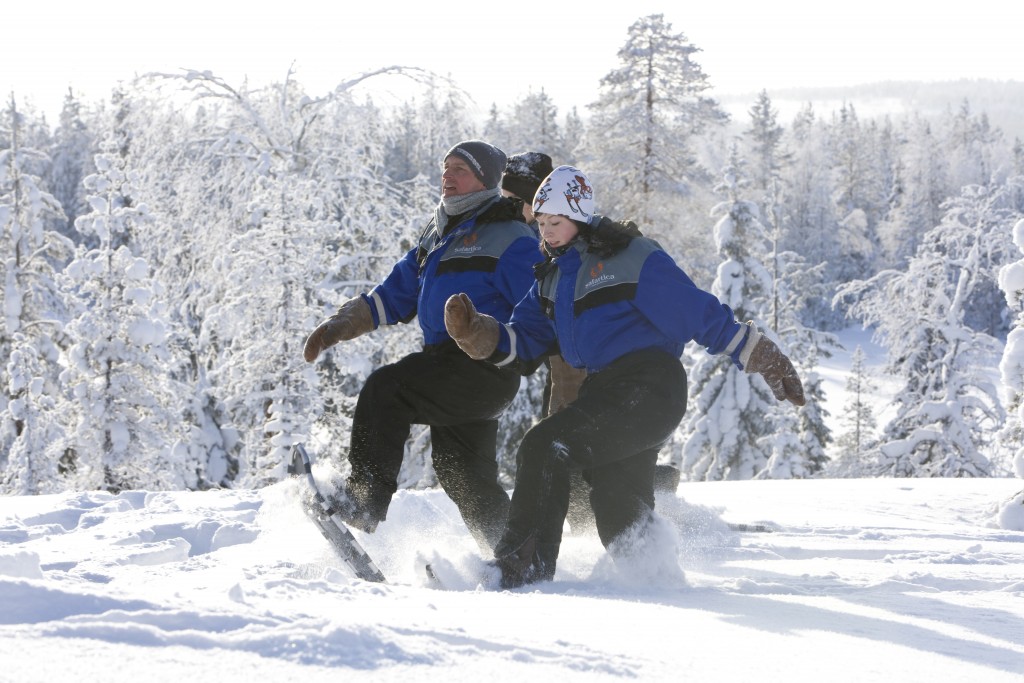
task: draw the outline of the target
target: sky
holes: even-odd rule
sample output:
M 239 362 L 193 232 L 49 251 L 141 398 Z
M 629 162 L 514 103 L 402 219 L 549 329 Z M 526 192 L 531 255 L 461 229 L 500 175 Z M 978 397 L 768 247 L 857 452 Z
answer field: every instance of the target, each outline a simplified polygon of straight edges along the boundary
M 658 524 L 641 561 L 612 563 L 592 530 L 566 534 L 554 582 L 501 592 L 477 588 L 482 559 L 452 503 L 438 490 L 400 491 L 375 534 L 355 532 L 388 579 L 387 584 L 361 582 L 340 562 L 301 510 L 299 480 L 291 479 L 257 490 L 79 492 L 0 499 L 0 683 L 216 681 L 222 683 L 433 681 L 669 682 L 688 681 L 970 683 L 1019 683 L 1024 670 L 1024 483 L 1020 479 L 876 479 L 683 482 L 674 493 L 657 494 Z M 828 395 L 841 405 L 848 350 L 821 365 Z M 846 349 L 863 345 L 874 372 L 885 354 L 859 331 L 840 335 Z M 884 384 L 872 398 L 876 415 L 890 406 L 892 389 Z M 762 523 L 770 533 L 732 532 L 727 523 Z M 427 585 L 425 563 L 437 566 L 446 589 Z M 330 475 L 327 464 L 318 461 L 313 471 L 322 481 Z
M 0 43 L 0 88 L 5 100 L 30 101 L 54 122 L 69 86 L 89 102 L 107 98 L 116 84 L 148 72 L 182 73 L 187 69 L 208 70 L 234 84 L 264 85 L 284 80 L 290 68 L 311 96 L 323 95 L 352 75 L 392 65 L 417 66 L 451 78 L 486 112 L 492 103 L 505 106 L 528 92 L 543 89 L 564 112 L 594 101 L 601 78 L 619 65 L 617 53 L 627 39 L 629 26 L 642 16 L 659 13 L 700 50 L 697 57 L 717 96 L 796 87 L 850 86 L 888 80 L 941 81 L 963 79 L 1023 80 L 1024 44 L 1018 29 L 1024 22 L 1024 4 L 993 0 L 957 1 L 939 0 L 926 4 L 868 0 L 837 7 L 810 0 L 677 3 L 638 1 L 602 4 L 531 2 L 482 4 L 456 0 L 445 3 L 324 3 L 311 0 L 246 4 L 192 0 L 162 3 L 97 0 L 90 2 L 44 1 L 16 3 L 4 10 L 4 36 Z M 407 98 L 410 93 L 393 77 L 368 83 L 376 98 Z

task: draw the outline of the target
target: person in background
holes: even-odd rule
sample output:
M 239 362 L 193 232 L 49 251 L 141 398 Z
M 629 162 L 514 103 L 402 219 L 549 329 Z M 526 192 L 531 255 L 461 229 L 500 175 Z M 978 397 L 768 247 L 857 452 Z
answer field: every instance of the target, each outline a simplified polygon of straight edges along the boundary
M 482 549 L 492 550 L 503 528 L 510 498 L 498 481 L 496 450 L 498 418 L 512 401 L 520 385 L 520 375 L 512 366 L 499 366 L 468 357 L 447 334 L 444 321 L 444 304 L 453 293 L 468 292 L 489 317 L 507 323 L 515 304 L 528 292 L 534 280 L 533 266 L 539 261 L 536 232 L 522 220 L 519 203 L 502 197 L 499 184 L 507 159 L 503 151 L 483 141 L 467 140 L 454 145 L 442 159 L 441 200 L 415 246 L 394 267 L 383 283 L 343 304 L 335 315 L 321 324 L 306 338 L 304 360 L 313 363 L 325 349 L 383 326 L 418 321 L 423 334 L 423 349 L 372 372 L 361 389 L 353 417 L 348 458 L 352 473 L 328 499 L 348 525 L 372 533 L 385 517 L 397 484 L 406 441 L 412 424 L 430 425 L 433 467 L 440 485 L 458 507 L 464 522 Z
M 529 151 L 510 156 L 501 183 L 502 195 L 523 201 L 522 213 L 525 221 L 536 228 L 536 220 L 532 209 L 534 197 L 541 183 L 553 170 L 552 159 L 542 152 Z M 586 375 L 585 369 L 574 368 L 564 361 L 560 354 L 554 353 L 544 360 L 548 373 L 543 392 L 541 412 L 542 417 L 555 413 L 576 398 L 579 387 Z M 595 521 L 589 500 L 589 488 L 580 471 L 571 471 L 570 503 L 566 517 L 572 534 L 583 534 L 595 528 Z
M 534 196 L 541 183 L 553 170 L 552 160 L 548 155 L 541 152 L 529 151 L 510 156 L 501 181 L 502 194 L 507 197 L 518 199 L 523 202 L 522 212 L 525 222 L 536 228 L 536 221 L 532 209 Z M 562 408 L 574 398 L 585 374 L 585 370 L 578 370 L 566 364 L 559 354 L 553 354 L 545 360 L 549 372 L 543 395 L 542 415 L 545 416 Z M 543 260 L 543 250 L 538 251 L 538 260 Z
M 559 166 L 543 182 L 532 203 L 548 258 L 538 269 L 537 280 L 506 323 L 478 311 L 471 293 L 454 294 L 445 305 L 445 322 L 450 335 L 471 358 L 485 359 L 501 367 L 529 364 L 558 348 L 569 365 L 588 370 L 575 401 L 537 423 L 524 437 L 517 452 L 518 471 L 506 525 L 491 563 L 499 572 L 498 584 L 506 589 L 553 578 L 569 499 L 570 470 L 581 469 L 591 485 L 590 498 L 602 544 L 615 554 L 615 540 L 650 523 L 654 505 L 654 477 L 658 452 L 681 422 L 687 403 L 686 377 L 680 358 L 686 343 L 696 341 L 712 354 L 727 354 L 740 369 L 763 375 L 777 399 L 804 405 L 803 386 L 791 362 L 761 329 L 735 320 L 732 310 L 710 293 L 700 289 L 657 243 L 641 236 L 636 226 L 595 215 L 594 189 L 585 172 L 570 166 Z
M 503 196 L 518 199 L 523 202 L 522 213 L 524 222 L 536 226 L 535 216 L 532 209 L 534 196 L 542 180 L 553 171 L 552 159 L 548 155 L 541 152 L 530 151 L 510 155 L 501 179 L 501 191 Z

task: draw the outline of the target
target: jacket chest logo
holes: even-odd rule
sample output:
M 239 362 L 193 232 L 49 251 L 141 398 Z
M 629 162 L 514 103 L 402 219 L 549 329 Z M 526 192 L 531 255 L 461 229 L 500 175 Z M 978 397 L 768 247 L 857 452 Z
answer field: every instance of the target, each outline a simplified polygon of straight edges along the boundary
M 589 274 L 590 276 L 590 280 L 584 284 L 584 289 L 590 289 L 606 282 L 613 281 L 617 278 L 612 274 L 604 273 L 604 262 L 600 261 L 597 264 L 590 268 Z
M 463 237 L 454 244 L 451 250 L 452 254 L 470 254 L 480 251 L 483 247 L 477 244 L 479 237 L 479 233 L 473 232 Z

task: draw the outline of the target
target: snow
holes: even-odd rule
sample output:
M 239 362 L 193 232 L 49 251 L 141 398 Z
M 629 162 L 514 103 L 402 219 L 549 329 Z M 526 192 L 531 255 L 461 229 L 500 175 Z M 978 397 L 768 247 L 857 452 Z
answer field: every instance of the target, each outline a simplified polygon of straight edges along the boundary
M 1021 491 L 1006 504 L 1002 506 L 999 512 L 999 526 L 1005 529 L 1011 529 L 1024 530 L 1024 491 Z
M 1021 292 L 1024 291 L 1024 260 L 1011 263 L 1004 266 L 998 271 L 998 285 L 1006 294 L 1008 303 L 1011 308 L 1018 308 L 1024 304 L 1021 300 Z
M 468 578 L 479 564 L 475 547 L 448 499 L 439 491 L 400 491 L 377 534 L 358 534 L 391 582 L 386 585 L 358 581 L 336 558 L 300 509 L 295 479 L 254 491 L 76 493 L 0 498 L 0 644 L 4 681 L 176 681 L 187 675 L 216 681 L 443 680 L 679 681 L 1019 681 L 1024 668 L 1024 533 L 998 528 L 999 506 L 1021 490 L 1014 479 L 839 479 L 681 483 L 676 496 L 660 495 L 663 541 L 644 566 L 615 567 L 593 535 L 566 535 L 555 582 L 506 592 L 479 591 Z M 427 587 L 421 565 L 436 554 L 451 560 L 453 591 Z M 722 522 L 771 522 L 774 533 L 731 532 Z
M 1016 222 L 1013 228 L 1013 240 L 1014 244 L 1024 251 L 1024 218 Z
M 330 681 L 761 681 L 1020 682 L 1024 673 L 1024 489 L 1020 479 L 900 479 L 884 478 L 683 482 L 674 494 L 658 493 L 658 523 L 647 537 L 641 561 L 615 564 L 593 533 L 566 533 L 554 582 L 508 591 L 485 590 L 477 584 L 484 562 L 452 503 L 438 490 L 401 490 L 376 534 L 355 533 L 390 581 L 387 585 L 359 581 L 339 560 L 299 507 L 299 482 L 292 479 L 257 490 L 80 492 L 0 498 L 0 682 L 135 681 Z M 849 357 L 859 344 L 874 372 L 884 363 L 885 351 L 863 330 L 846 330 L 841 336 L 845 348 L 819 367 L 833 420 L 841 414 Z M 888 412 L 894 385 L 879 382 L 875 414 Z M 447 590 L 429 586 L 423 568 L 429 561 L 445 582 Z M 763 523 L 771 533 L 733 531 L 727 523 Z M 321 481 L 333 471 L 326 461 L 313 467 Z

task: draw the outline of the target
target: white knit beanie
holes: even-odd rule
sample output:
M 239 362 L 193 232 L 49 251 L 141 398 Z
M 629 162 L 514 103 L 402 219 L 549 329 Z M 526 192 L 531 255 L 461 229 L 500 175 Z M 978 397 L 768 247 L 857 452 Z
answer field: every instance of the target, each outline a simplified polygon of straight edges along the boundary
M 587 176 L 580 170 L 571 166 L 563 165 L 556 168 L 543 180 L 534 198 L 533 207 L 534 213 L 540 213 L 562 215 L 578 221 L 589 222 L 595 207 L 593 189 Z

